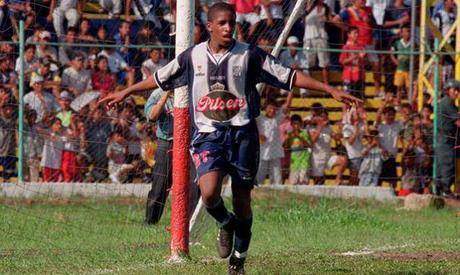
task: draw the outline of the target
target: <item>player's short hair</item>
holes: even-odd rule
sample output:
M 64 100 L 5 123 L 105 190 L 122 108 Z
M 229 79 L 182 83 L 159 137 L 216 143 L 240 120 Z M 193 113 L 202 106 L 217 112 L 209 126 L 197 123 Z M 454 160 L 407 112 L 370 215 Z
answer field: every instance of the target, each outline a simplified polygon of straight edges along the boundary
M 411 109 L 411 105 L 408 103 L 402 103 L 400 107 L 402 108 L 400 109 L 405 108 L 406 108 L 410 110 Z
M 214 20 L 217 13 L 220 12 L 226 11 L 230 12 L 236 19 L 236 14 L 235 10 L 233 6 L 227 3 L 223 2 L 219 2 L 214 4 L 209 8 L 208 13 L 208 21 L 212 21 Z

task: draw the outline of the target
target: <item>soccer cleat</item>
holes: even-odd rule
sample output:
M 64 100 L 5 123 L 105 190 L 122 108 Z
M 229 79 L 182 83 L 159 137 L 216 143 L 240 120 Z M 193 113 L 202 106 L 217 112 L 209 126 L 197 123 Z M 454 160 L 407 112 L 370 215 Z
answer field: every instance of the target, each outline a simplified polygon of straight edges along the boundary
M 227 258 L 231 254 L 233 246 L 234 234 L 233 224 L 231 220 L 227 225 L 224 226 L 219 228 L 218 234 L 216 242 L 216 245 L 218 253 L 221 258 Z
M 237 258 L 233 256 L 231 258 L 230 256 L 228 267 L 228 274 L 231 275 L 244 275 L 245 273 L 244 266 L 245 258 Z

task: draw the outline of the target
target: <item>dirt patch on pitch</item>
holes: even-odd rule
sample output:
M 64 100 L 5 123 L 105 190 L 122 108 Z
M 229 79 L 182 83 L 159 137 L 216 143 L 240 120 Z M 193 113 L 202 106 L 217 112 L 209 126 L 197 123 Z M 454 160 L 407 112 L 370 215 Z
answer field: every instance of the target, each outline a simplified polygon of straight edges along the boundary
M 372 256 L 386 259 L 402 261 L 456 261 L 460 261 L 460 253 L 456 252 L 410 252 L 406 253 L 402 252 L 377 252 L 372 254 Z

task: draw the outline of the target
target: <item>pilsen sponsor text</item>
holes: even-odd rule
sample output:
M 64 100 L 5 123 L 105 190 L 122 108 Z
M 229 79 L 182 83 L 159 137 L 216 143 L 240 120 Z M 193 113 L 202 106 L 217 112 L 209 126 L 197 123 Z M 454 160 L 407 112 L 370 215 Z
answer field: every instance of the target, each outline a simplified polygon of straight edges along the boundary
M 211 98 L 208 94 L 199 99 L 196 110 L 200 112 L 215 111 L 226 111 L 224 110 L 233 111 L 238 111 L 246 106 L 246 100 L 243 98 L 233 98 L 225 99 L 221 97 Z M 230 93 L 225 93 L 228 94 Z

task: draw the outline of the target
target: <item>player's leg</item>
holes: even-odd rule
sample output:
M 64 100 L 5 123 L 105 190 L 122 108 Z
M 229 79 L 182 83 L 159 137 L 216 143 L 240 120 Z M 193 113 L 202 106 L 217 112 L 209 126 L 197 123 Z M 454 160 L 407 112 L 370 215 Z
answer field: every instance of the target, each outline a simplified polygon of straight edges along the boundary
M 220 171 L 211 171 L 199 177 L 199 185 L 202 199 L 207 211 L 217 222 L 219 226 L 219 230 L 216 245 L 220 258 L 227 258 L 232 252 L 234 233 L 234 215 L 228 211 L 221 196 L 222 182 L 224 174 Z
M 232 201 L 235 214 L 235 238 L 232 255 L 229 260 L 229 274 L 240 274 L 244 273 L 244 264 L 251 239 L 252 234 L 251 230 L 253 222 L 251 204 L 251 195 L 252 185 L 241 185 L 237 183 L 232 185 L 233 200 Z

